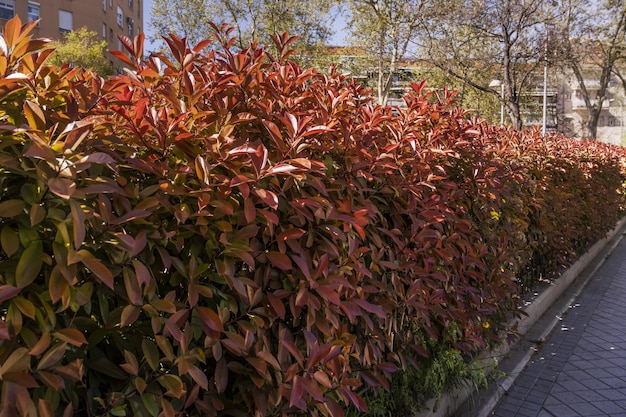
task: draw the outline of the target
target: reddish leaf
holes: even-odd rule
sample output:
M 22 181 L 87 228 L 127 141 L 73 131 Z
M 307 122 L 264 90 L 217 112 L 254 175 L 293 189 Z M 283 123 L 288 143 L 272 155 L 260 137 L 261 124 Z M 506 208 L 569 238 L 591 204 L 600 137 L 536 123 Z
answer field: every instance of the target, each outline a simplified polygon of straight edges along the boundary
M 36 356 L 40 355 L 47 350 L 50 344 L 52 339 L 50 334 L 48 333 L 43 333 L 39 340 L 37 342 L 31 349 L 29 352 L 29 355 L 34 356 Z
M 280 365 L 274 356 L 270 353 L 266 351 L 259 351 L 258 353 L 257 351 L 257 356 L 263 360 L 275 369 L 280 371 L 282 369 Z
M 108 286 L 110 289 L 114 289 L 114 279 L 113 275 L 109 269 L 101 263 L 98 259 L 91 257 L 86 256 L 81 259 L 81 262 L 89 269 L 99 278 L 101 282 Z
M 285 318 L 286 310 L 284 305 L 280 298 L 271 293 L 266 293 L 269 302 L 277 316 L 283 319 Z
M 84 334 L 78 330 L 73 328 L 65 328 L 53 333 L 53 336 L 63 341 L 79 347 L 83 345 L 88 343 L 86 338 Z
M 64 199 L 70 199 L 76 190 L 76 185 L 74 181 L 67 178 L 62 178 L 54 177 L 49 179 L 47 183 L 50 190 L 52 192 L 56 195 Z
M 310 259 L 308 259 L 307 255 L 309 254 L 303 252 L 302 256 L 291 255 L 291 257 L 296 264 L 307 279 L 310 280 L 311 278 L 311 270 Z
M 120 326 L 123 327 L 131 325 L 138 319 L 141 312 L 141 308 L 137 306 L 133 305 L 127 305 L 122 311 L 120 319 Z
M 245 218 L 248 223 L 253 223 L 256 218 L 256 209 L 254 203 L 251 198 L 246 198 L 244 201 L 244 214 Z
M 321 389 L 319 385 L 313 380 L 305 377 L 300 379 L 301 382 L 306 392 L 310 394 L 317 402 L 323 403 L 325 399 Z
M 140 261 L 134 258 L 132 261 L 137 279 L 139 285 L 149 285 L 152 278 L 149 269 Z
M 274 251 L 270 251 L 266 253 L 267 258 L 269 259 L 273 266 L 282 270 L 290 270 L 292 267 L 291 259 L 283 253 Z
M 341 305 L 341 301 L 337 291 L 332 288 L 320 285 L 315 290 L 323 299 L 328 301 L 333 304 L 337 305 Z
M 0 340 L 9 340 L 11 337 L 8 327 L 6 323 L 3 319 L 0 319 Z
M 374 314 L 379 317 L 385 319 L 386 315 L 384 311 L 380 306 L 372 304 L 364 300 L 360 299 L 353 299 L 352 301 L 359 306 L 370 313 Z
M 321 370 L 317 370 L 313 375 L 314 379 L 323 386 L 327 388 L 332 388 L 332 384 L 330 379 L 327 373 Z
M 229 372 L 226 361 L 223 357 L 217 361 L 216 365 L 215 376 L 215 382 L 218 393 L 222 393 L 227 389 L 228 381 L 228 374 Z
M 283 231 L 277 236 L 277 240 L 282 241 L 299 239 L 301 237 L 306 233 L 304 230 L 297 228 L 292 228 Z
M 302 383 L 302 378 L 296 375 L 293 379 L 289 405 L 291 407 L 296 407 L 302 410 L 306 410 L 306 403 L 304 400 L 303 395 L 304 387 Z
M 26 372 L 9 372 L 4 374 L 3 375 L 3 380 L 5 383 L 12 382 L 21 386 L 25 388 L 36 388 L 40 386 L 33 377 L 33 376 Z
M 27 205 L 21 200 L 8 200 L 0 203 L 0 217 L 9 218 L 16 216 L 22 212 Z
M 206 374 L 196 366 L 194 365 L 189 365 L 188 373 L 189 373 L 192 378 L 202 389 L 207 390 L 208 388 L 208 380 Z
M 266 204 L 273 209 L 277 209 L 278 207 L 278 196 L 273 192 L 268 190 L 260 189 L 254 189 L 255 194 L 261 198 L 265 204 Z
M 15 297 L 20 293 L 21 289 L 19 288 L 7 285 L 0 285 L 0 303 L 7 300 L 11 299 Z
M 286 147 L 280 131 L 277 125 L 270 121 L 263 118 L 262 122 L 270 134 L 273 141 L 277 148 L 281 151 L 286 151 Z
M 224 328 L 221 320 L 219 316 L 213 309 L 206 307 L 196 307 L 195 310 L 197 313 L 203 327 L 204 328 L 208 329 L 219 332 L 223 332 Z
M 39 361 L 37 365 L 37 371 L 47 369 L 55 365 L 59 364 L 63 357 L 68 343 L 62 342 L 50 348 L 43 356 Z
M 345 417 L 345 414 L 343 408 L 334 400 L 330 398 L 326 398 L 325 404 L 329 412 L 331 417 Z

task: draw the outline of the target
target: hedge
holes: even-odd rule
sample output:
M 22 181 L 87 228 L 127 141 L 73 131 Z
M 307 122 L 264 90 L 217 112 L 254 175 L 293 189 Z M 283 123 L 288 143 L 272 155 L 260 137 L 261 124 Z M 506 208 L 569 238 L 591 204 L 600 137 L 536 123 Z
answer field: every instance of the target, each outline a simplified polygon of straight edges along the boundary
M 376 106 L 348 75 L 302 68 L 287 59 L 292 36 L 276 36 L 276 55 L 258 45 L 236 50 L 230 28 L 213 26 L 214 39 L 189 47 L 185 39 L 168 37 L 169 53 L 143 58 L 143 37 L 121 39 L 127 52 L 115 52 L 130 70 L 106 80 L 82 69 L 46 65 L 46 41 L 30 38 L 34 23 L 7 22 L 0 45 L 0 416 L 63 416 L 290 415 L 343 416 L 348 409 L 367 410 L 368 390 L 388 389 L 395 371 L 440 369 L 439 359 L 451 356 L 465 361 L 506 334 L 506 319 L 517 312 L 523 291 L 539 278 L 554 275 L 612 227 L 623 212 L 624 150 L 609 145 L 493 126 L 456 107 L 452 91 L 428 91 L 424 83 L 413 85 L 404 109 Z M 436 395 L 444 383 L 424 381 L 424 388 Z

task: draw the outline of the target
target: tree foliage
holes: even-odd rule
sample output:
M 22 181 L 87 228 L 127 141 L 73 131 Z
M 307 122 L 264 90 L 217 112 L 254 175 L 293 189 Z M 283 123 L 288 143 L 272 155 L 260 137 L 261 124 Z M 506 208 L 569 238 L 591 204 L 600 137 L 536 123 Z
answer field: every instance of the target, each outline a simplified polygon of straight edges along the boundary
M 586 135 L 591 138 L 596 138 L 598 122 L 603 109 L 607 105 L 609 97 L 609 85 L 612 76 L 616 71 L 619 78 L 623 78 L 616 65 L 619 61 L 624 59 L 624 46 L 626 46 L 626 9 L 622 1 L 605 1 L 591 2 L 578 0 L 565 3 L 563 10 L 564 18 L 559 26 L 556 35 L 559 42 L 556 44 L 566 65 L 571 69 L 579 86 L 581 97 L 584 101 L 587 114 L 585 125 Z
M 365 49 L 370 59 L 372 71 L 374 75 L 376 96 L 379 103 L 385 105 L 389 98 L 394 78 L 399 67 L 409 52 L 416 53 L 410 47 L 432 22 L 431 17 L 442 7 L 441 3 L 429 0 L 394 1 L 368 0 L 351 0 L 349 4 L 351 33 L 354 41 Z
M 170 33 L 187 38 L 192 45 L 207 37 L 210 22 L 231 24 L 236 30 L 239 48 L 247 48 L 252 41 L 267 45 L 272 45 L 271 37 L 276 34 L 286 32 L 297 34 L 298 40 L 294 45 L 301 61 L 309 61 L 321 52 L 319 48 L 324 46 L 332 34 L 332 25 L 333 17 L 331 10 L 337 0 L 318 0 L 305 2 L 293 0 L 226 0 L 222 1 L 206 0 L 185 0 L 181 1 L 165 0 L 154 0 L 152 6 L 152 22 L 155 39 L 159 40 Z
M 101 40 L 100 36 L 95 32 L 89 31 L 85 26 L 77 30 L 71 31 L 63 36 L 63 40 L 51 43 L 55 51 L 50 57 L 50 63 L 58 65 L 68 64 L 75 67 L 79 67 L 95 71 L 102 76 L 106 76 L 112 74 L 113 70 L 107 55 L 108 46 L 106 40 Z
M 209 22 L 218 21 L 219 17 L 219 13 L 213 5 L 211 0 L 153 0 L 151 9 L 150 22 L 152 29 L 152 41 L 155 41 L 163 47 L 163 37 L 172 33 L 180 37 L 184 37 L 192 44 L 196 44 L 210 35 L 210 29 Z
M 441 20 L 430 27 L 429 36 L 424 42 L 430 61 L 448 74 L 481 91 L 488 92 L 502 100 L 512 125 L 518 129 L 522 128 L 521 105 L 525 94 L 536 87 L 535 72 L 544 64 L 547 28 L 554 19 L 553 8 L 547 8 L 543 0 L 497 0 L 479 1 L 469 0 L 462 2 L 456 2 L 441 16 Z M 500 88 L 493 88 L 488 85 L 493 78 L 499 80 L 504 86 L 504 100 L 501 96 Z

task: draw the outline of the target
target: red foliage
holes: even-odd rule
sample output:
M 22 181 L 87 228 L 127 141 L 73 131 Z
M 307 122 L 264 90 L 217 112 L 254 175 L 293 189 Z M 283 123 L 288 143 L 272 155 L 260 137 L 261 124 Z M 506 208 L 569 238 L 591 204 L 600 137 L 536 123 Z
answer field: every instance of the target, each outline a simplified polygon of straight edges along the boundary
M 168 40 L 172 55 L 141 58 L 143 37 L 122 40 L 129 54 L 118 54 L 132 71 L 104 80 L 78 69 L 44 66 L 45 52 L 31 52 L 41 46 L 24 35 L 31 29 L 12 19 L 4 30 L 9 50 L 0 56 L 1 89 L 0 206 L 2 252 L 0 256 L 0 372 L 3 415 L 22 415 L 38 407 L 42 416 L 57 413 L 164 415 L 287 415 L 306 410 L 309 415 L 342 416 L 345 405 L 367 408 L 357 391 L 361 385 L 386 387 L 397 368 L 428 365 L 431 340 L 439 340 L 469 356 L 494 341 L 518 303 L 521 277 L 557 270 L 614 225 L 622 209 L 623 150 L 606 145 L 501 129 L 472 118 L 454 105 L 453 94 L 425 92 L 424 84 L 414 85 L 404 110 L 372 105 L 363 89 L 340 74 L 305 70 L 286 60 L 291 37 L 276 37 L 279 54 L 275 59 L 257 45 L 235 52 L 227 30 L 215 27 L 217 43 L 207 53 L 206 42 L 191 48 L 175 36 Z

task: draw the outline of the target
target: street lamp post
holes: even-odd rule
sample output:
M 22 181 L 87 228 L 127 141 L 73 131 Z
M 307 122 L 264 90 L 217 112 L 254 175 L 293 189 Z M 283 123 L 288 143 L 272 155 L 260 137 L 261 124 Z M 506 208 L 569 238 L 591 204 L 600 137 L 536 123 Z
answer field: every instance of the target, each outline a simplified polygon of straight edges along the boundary
M 543 97 L 542 120 L 542 135 L 546 135 L 547 113 L 547 87 L 548 79 L 547 46 L 546 42 L 546 58 L 544 61 L 544 74 Z
M 497 79 L 495 79 L 490 82 L 489 87 L 497 87 L 499 86 L 501 90 L 500 95 L 500 101 L 501 105 L 500 112 L 500 125 L 503 126 L 504 124 L 504 97 L 505 99 L 504 92 L 504 83 Z

